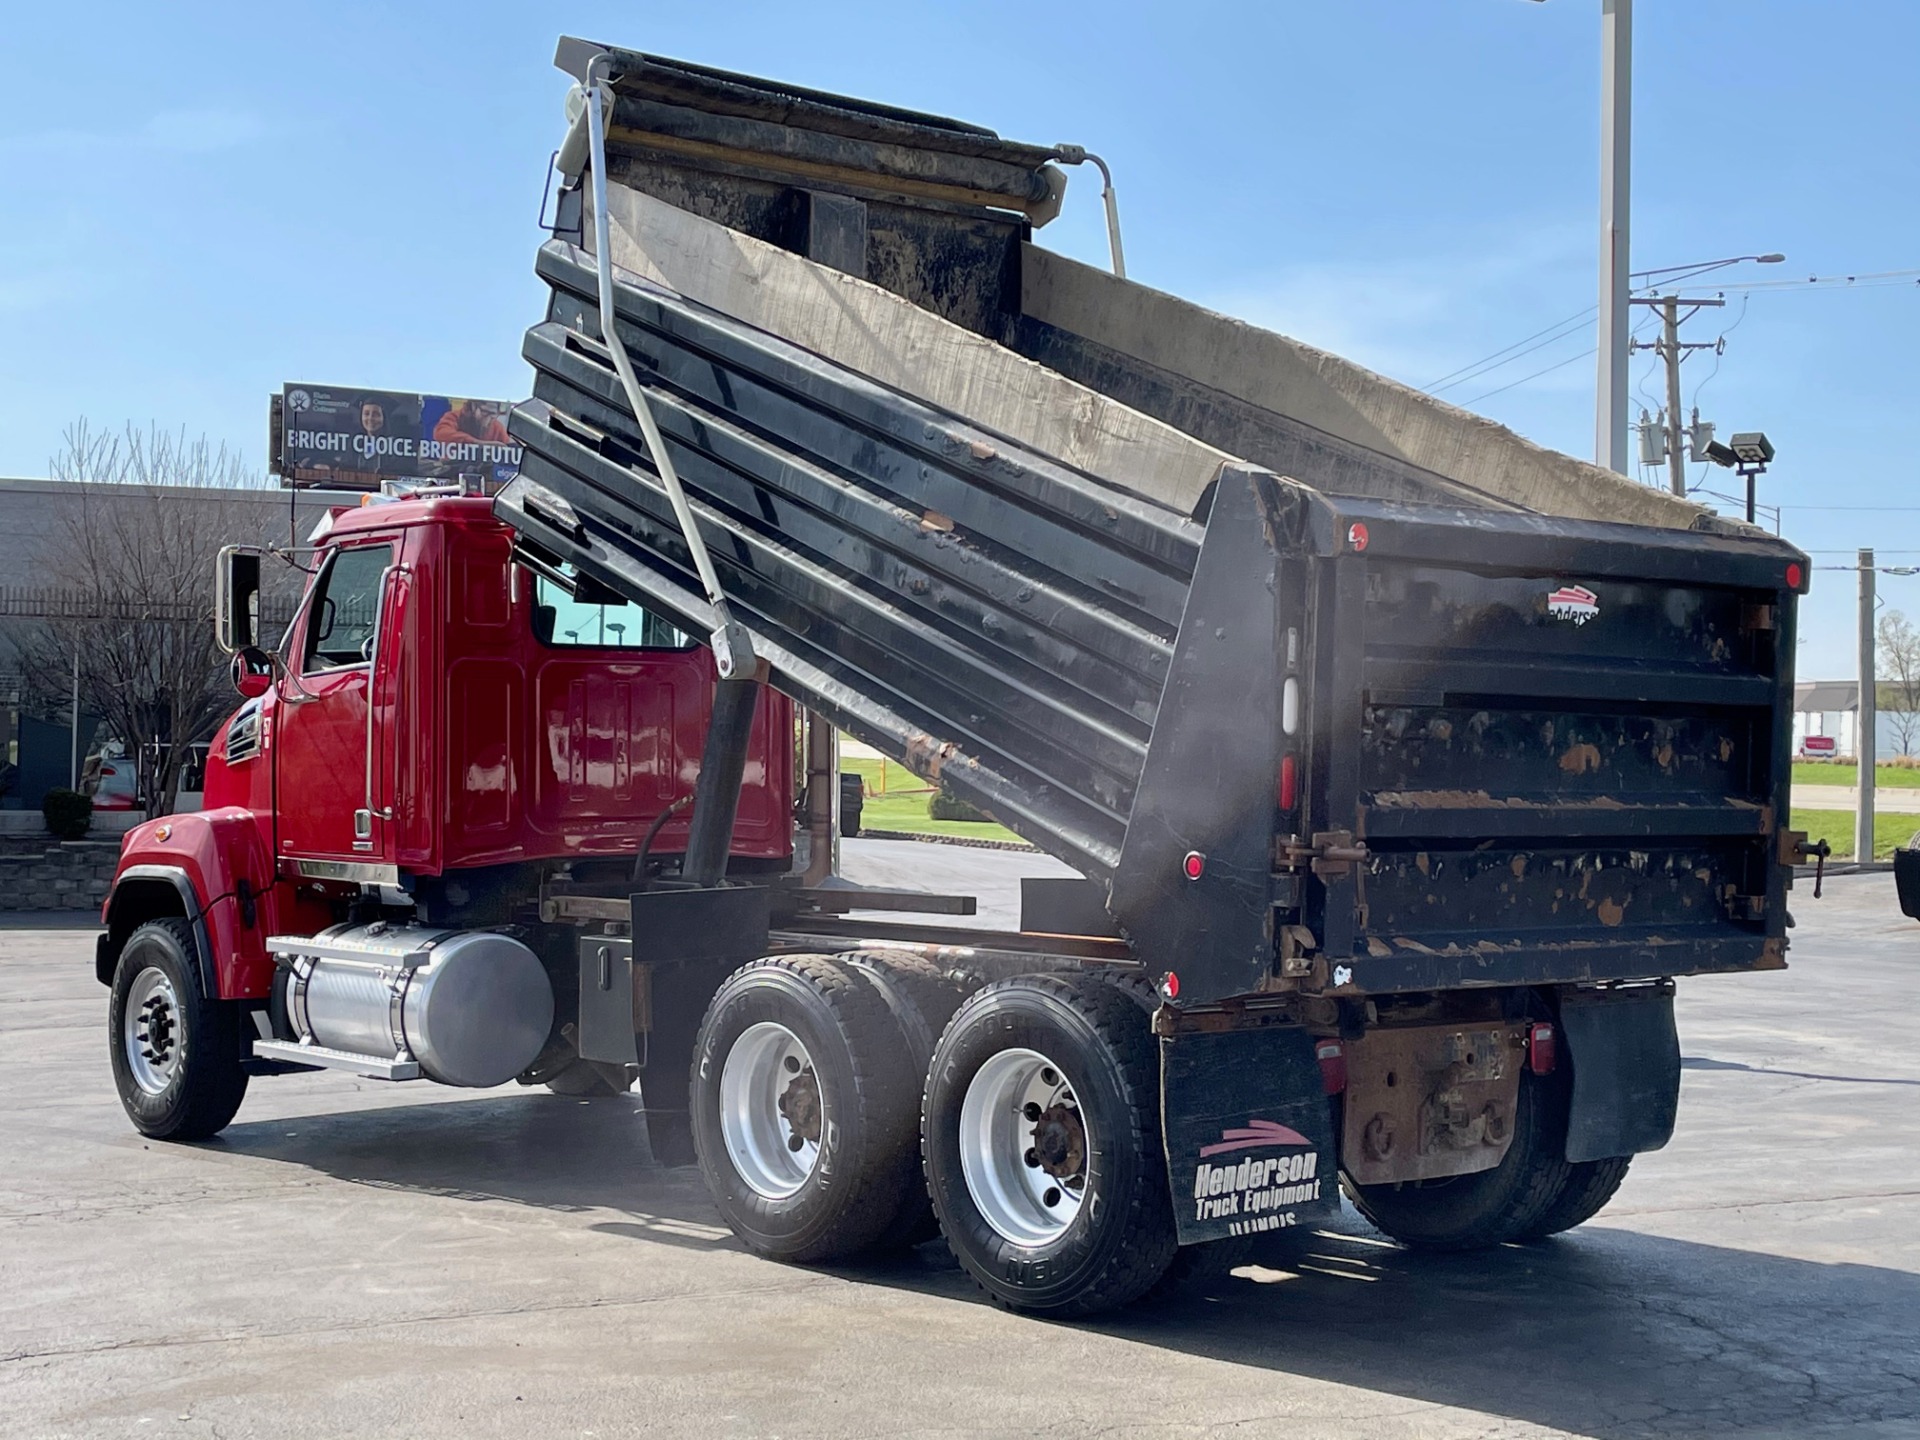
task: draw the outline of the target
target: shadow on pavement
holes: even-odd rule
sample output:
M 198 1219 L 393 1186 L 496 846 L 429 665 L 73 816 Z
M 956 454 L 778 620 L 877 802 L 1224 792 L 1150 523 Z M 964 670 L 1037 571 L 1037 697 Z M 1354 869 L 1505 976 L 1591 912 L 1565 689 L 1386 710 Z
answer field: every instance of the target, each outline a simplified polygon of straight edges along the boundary
M 1193 1292 L 1076 1326 L 1163 1350 L 1354 1387 L 1418 1404 L 1445 1404 L 1597 1437 L 1746 1434 L 1797 1436 L 1835 1428 L 1888 1435 L 1920 1433 L 1920 1275 L 1860 1264 L 1824 1264 L 1593 1226 L 1546 1243 L 1463 1255 L 1423 1255 L 1386 1243 L 1349 1211 L 1331 1228 L 1270 1239 L 1257 1264 Z M 596 1232 L 697 1249 L 739 1248 L 710 1206 L 696 1171 L 653 1166 L 634 1099 L 571 1100 L 538 1092 L 235 1124 L 208 1147 L 281 1160 L 362 1184 L 468 1201 L 504 1201 L 566 1212 L 607 1210 L 621 1217 L 594 1224 Z M 832 1272 L 849 1281 L 985 1304 L 939 1243 Z
M 1730 1071 L 1845 1084 L 1865 1084 L 1907 1086 L 1920 1086 L 1920 1079 L 1866 1076 L 1846 1076 L 1753 1066 L 1742 1062 L 1724 1061 L 1703 1057 L 1683 1057 L 1681 1064 L 1683 1069 L 1710 1071 Z

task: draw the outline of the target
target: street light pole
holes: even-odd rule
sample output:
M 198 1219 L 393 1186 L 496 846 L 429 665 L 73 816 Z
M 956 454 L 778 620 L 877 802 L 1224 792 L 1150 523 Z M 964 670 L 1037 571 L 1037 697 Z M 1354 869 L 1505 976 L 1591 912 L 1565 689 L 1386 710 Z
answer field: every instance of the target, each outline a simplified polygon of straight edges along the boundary
M 1596 408 L 1596 462 L 1623 475 L 1628 472 L 1629 307 L 1630 285 L 1629 265 L 1632 0 L 1602 0 L 1602 60 L 1599 336 Z
M 1877 705 L 1875 551 L 1869 547 L 1858 551 L 1859 589 L 1858 647 L 1859 699 L 1857 708 L 1855 745 L 1857 774 L 1855 829 L 1855 859 L 1863 864 L 1872 860 L 1875 853 L 1875 788 L 1877 777 Z

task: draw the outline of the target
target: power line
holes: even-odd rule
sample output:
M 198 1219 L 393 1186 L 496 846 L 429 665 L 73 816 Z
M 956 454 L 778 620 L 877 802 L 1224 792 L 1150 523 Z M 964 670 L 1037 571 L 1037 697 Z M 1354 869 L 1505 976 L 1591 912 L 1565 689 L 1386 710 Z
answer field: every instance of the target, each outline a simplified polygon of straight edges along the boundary
M 1597 306 L 1590 306 L 1454 371 L 1422 388 L 1435 395 L 1483 375 L 1567 337 L 1597 311 Z M 1920 288 L 1920 268 L 1829 277 L 1809 276 L 1805 280 L 1744 282 L 1717 287 L 1716 294 L 1793 293 L 1817 289 Z M 1725 262 L 1715 262 L 1693 268 L 1675 267 L 1685 273 L 1669 274 L 1657 271 L 1635 272 L 1636 277 L 1661 274 L 1660 282 L 1634 287 L 1634 295 L 1685 282 L 1687 278 L 1721 267 Z M 1561 366 L 1555 365 L 1526 378 L 1535 378 Z M 1514 387 L 1510 384 L 1487 394 L 1497 394 Z M 1584 356 L 1574 356 L 1563 364 Z M 1478 403 L 1471 399 L 1463 405 Z
M 1429 393 L 1438 394 L 1474 378 L 1502 356 L 1509 356 L 1501 365 L 1568 336 L 1583 326 L 1596 307 L 1590 306 L 1584 310 L 1531 335 L 1435 381 L 1425 387 Z M 1531 346 L 1528 342 L 1536 340 L 1540 342 Z M 1561 331 L 1565 334 L 1550 334 Z
M 1461 403 L 1462 408 L 1473 405 L 1558 369 L 1595 354 L 1598 346 L 1590 346 L 1586 350 L 1515 381 L 1479 395 Z
M 1803 280 L 1743 282 L 1719 287 L 1720 292 L 1802 292 L 1814 289 L 1854 289 L 1895 287 L 1908 288 L 1920 287 L 1920 268 L 1829 277 L 1810 276 Z

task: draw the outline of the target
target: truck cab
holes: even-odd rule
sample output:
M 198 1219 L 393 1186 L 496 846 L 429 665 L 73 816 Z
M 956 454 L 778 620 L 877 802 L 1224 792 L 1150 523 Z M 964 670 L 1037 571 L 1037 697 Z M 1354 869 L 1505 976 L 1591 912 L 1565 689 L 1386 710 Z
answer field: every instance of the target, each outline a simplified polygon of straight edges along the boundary
M 207 760 L 204 810 L 154 819 L 128 833 L 97 962 L 103 982 L 138 927 L 161 919 L 186 924 L 209 999 L 266 1003 L 277 972 L 267 938 L 311 933 L 353 920 L 413 918 L 438 924 L 505 923 L 550 883 L 629 880 L 644 836 L 652 872 L 672 871 L 684 849 L 716 678 L 711 651 L 678 628 L 615 595 L 571 588 L 563 571 L 538 574 L 516 558 L 513 535 L 481 496 L 435 495 L 335 510 L 301 565 L 309 572 L 293 619 L 273 653 L 249 645 L 256 582 L 222 573 L 241 704 L 217 733 Z M 794 706 L 768 691 L 754 713 L 728 868 L 743 877 L 783 873 L 793 865 Z

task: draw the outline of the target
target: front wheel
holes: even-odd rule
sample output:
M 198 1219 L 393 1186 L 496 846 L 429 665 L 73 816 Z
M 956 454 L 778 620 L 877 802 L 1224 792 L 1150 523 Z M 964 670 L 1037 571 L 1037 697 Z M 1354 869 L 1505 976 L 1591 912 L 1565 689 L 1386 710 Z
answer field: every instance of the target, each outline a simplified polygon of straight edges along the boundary
M 961 1006 L 937 1046 L 923 1108 L 923 1149 L 933 1205 L 956 1258 L 995 1301 L 1009 1308 L 1061 1317 L 1084 1315 L 1126 1304 L 1150 1290 L 1175 1259 L 1175 1230 L 1159 1132 L 1156 1054 L 1146 1012 L 1132 996 L 1095 976 L 1037 975 L 988 986 Z
M 184 918 L 151 921 L 135 929 L 125 943 L 115 971 L 109 1006 L 109 1035 L 112 1070 L 123 1107 L 139 1132 L 156 1139 L 186 1141 L 208 1138 L 229 1124 L 245 1095 L 248 1077 L 241 1067 L 239 1006 L 205 994 L 199 981 L 191 927 Z

